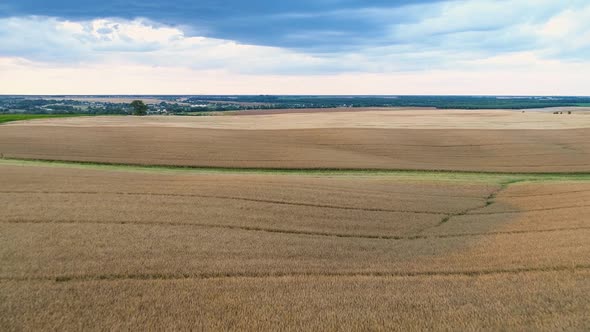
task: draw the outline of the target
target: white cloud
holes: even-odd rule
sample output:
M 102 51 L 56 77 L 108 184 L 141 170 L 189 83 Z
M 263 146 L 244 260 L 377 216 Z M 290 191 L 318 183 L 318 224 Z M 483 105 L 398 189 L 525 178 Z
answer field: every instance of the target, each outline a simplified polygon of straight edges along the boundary
M 239 43 L 235 41 L 188 35 L 182 27 L 169 26 L 143 19 L 129 20 L 106 18 L 83 21 L 70 21 L 49 17 L 12 17 L 0 19 L 0 93 L 266 93 L 437 94 L 441 93 L 462 94 L 590 94 L 590 86 L 586 78 L 590 72 L 590 4 L 585 0 L 558 1 L 548 0 L 516 0 L 508 1 L 474 0 L 404 6 L 390 10 L 371 8 L 358 11 L 358 15 L 374 18 L 386 27 L 384 35 L 356 50 L 315 52 Z M 336 31 L 324 32 L 323 39 L 340 33 Z M 295 37 L 306 39 L 315 36 L 301 34 Z M 354 14 L 341 12 L 332 15 Z
M 567 59 L 574 59 L 587 61 L 590 56 L 590 3 L 584 7 L 580 7 L 576 9 L 569 9 L 559 13 L 543 24 L 537 29 L 538 38 L 543 41 L 543 52 L 549 56 L 557 58 L 560 57 Z
M 179 28 L 163 26 L 144 20 L 99 19 L 80 22 L 64 21 L 54 18 L 34 17 L 0 19 L 0 55 L 22 57 L 37 61 L 71 63 L 133 63 L 157 66 L 183 66 L 199 69 L 228 69 L 238 72 L 257 72 L 310 70 L 317 66 L 327 65 L 326 60 L 310 55 L 273 47 L 240 44 L 234 41 L 202 37 L 187 36 Z
M 230 94 L 427 94 L 520 95 L 587 95 L 590 87 L 585 83 L 590 75 L 590 66 L 571 63 L 562 63 L 555 61 L 536 60 L 541 69 L 534 65 L 513 70 L 512 64 L 519 65 L 532 59 L 526 55 L 515 58 L 493 58 L 480 63 L 473 63 L 471 68 L 392 73 L 325 74 L 312 76 L 259 74 L 253 75 L 235 73 L 225 70 L 199 70 L 183 67 L 156 67 L 141 65 L 109 65 L 103 64 L 76 66 L 72 65 L 48 65 L 15 58 L 0 58 L 0 72 L 2 76 L 0 91 L 7 94 L 217 94 L 221 93 Z

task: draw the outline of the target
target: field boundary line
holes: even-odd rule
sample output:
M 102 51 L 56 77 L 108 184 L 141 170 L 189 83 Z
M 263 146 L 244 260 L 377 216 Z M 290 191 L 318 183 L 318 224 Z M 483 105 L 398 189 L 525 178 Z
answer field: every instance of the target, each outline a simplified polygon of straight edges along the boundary
M 483 205 L 472 207 L 456 213 L 447 214 L 437 225 L 422 230 L 422 232 L 428 231 L 442 226 L 454 218 L 466 215 L 478 215 L 477 211 L 485 208 L 489 206 L 494 204 L 498 195 L 504 191 L 507 190 L 510 185 L 518 183 L 528 181 L 524 179 L 512 179 L 498 183 L 499 187 L 491 192 L 488 196 L 484 198 L 485 202 Z M 514 213 L 526 212 L 526 210 L 521 211 L 514 211 Z M 497 214 L 495 213 L 488 213 L 491 214 Z
M 191 227 L 226 229 L 271 233 L 316 236 L 323 237 L 346 238 L 368 239 L 383 240 L 422 240 L 452 238 L 522 234 L 546 233 L 567 231 L 584 230 L 590 230 L 590 226 L 571 227 L 531 230 L 498 231 L 494 232 L 470 233 L 442 234 L 426 234 L 402 236 L 400 235 L 382 235 L 360 234 L 354 234 L 323 232 L 318 232 L 301 230 L 276 229 L 251 226 L 244 226 L 219 224 L 168 222 L 116 221 L 105 222 L 97 221 L 54 220 L 49 221 L 26 219 L 0 220 L 0 224 L 56 224 L 79 225 L 103 225 L 158 226 Z
M 441 215 L 447 214 L 445 212 L 427 211 L 404 210 L 400 210 L 377 208 L 366 208 L 347 206 L 342 206 L 326 204 L 317 204 L 301 202 L 292 202 L 276 200 L 270 200 L 241 197 L 231 196 L 211 195 L 189 194 L 165 194 L 143 193 L 135 193 L 115 192 L 113 193 L 107 193 L 107 194 L 137 196 L 159 196 L 182 197 L 213 198 L 213 199 L 232 200 L 283 205 L 300 206 L 321 208 L 347 210 L 351 210 L 373 212 L 384 212 L 397 213 L 418 214 Z M 13 194 L 21 194 L 19 193 L 30 194 L 34 193 L 43 194 L 105 194 L 104 192 L 37 192 L 33 191 L 29 192 L 9 191 L 0 191 L 0 193 Z
M 152 170 L 171 171 L 190 170 L 195 171 L 224 173 L 251 173 L 329 175 L 433 175 L 464 176 L 479 176 L 483 177 L 506 176 L 524 177 L 526 181 L 543 180 L 548 177 L 570 178 L 574 180 L 590 180 L 590 171 L 554 172 L 532 172 L 490 171 L 434 169 L 393 169 L 371 168 L 290 168 L 255 167 L 234 167 L 212 166 L 184 165 L 149 164 L 107 162 L 93 161 L 82 161 L 30 158 L 15 158 L 5 155 L 0 161 L 0 165 L 21 162 L 33 166 L 51 165 L 58 166 L 94 166 L 104 170 L 111 168 L 115 170 Z
M 254 279 L 271 278 L 298 277 L 324 277 L 328 278 L 349 277 L 382 277 L 386 278 L 407 277 L 435 277 L 456 276 L 473 277 L 502 274 L 517 274 L 551 272 L 572 272 L 590 270 L 590 264 L 578 264 L 569 266 L 562 265 L 558 266 L 538 267 L 503 269 L 452 271 L 410 271 L 406 272 L 400 271 L 387 272 L 383 271 L 365 272 L 325 272 L 321 273 L 313 272 L 284 272 L 262 273 L 235 272 L 205 273 L 171 273 L 119 274 L 85 275 L 40 276 L 22 277 L 0 277 L 0 281 L 43 281 L 66 282 L 101 281 L 134 280 L 142 281 L 157 280 L 176 280 L 189 279 L 206 280 L 213 279 L 248 278 Z
M 183 194 L 181 193 L 169 193 L 147 192 L 105 191 L 86 191 L 82 190 L 78 191 L 62 191 L 40 190 L 0 190 L 0 194 L 87 194 L 126 195 L 166 196 L 179 197 L 191 197 L 200 195 L 202 194 L 190 193 Z M 437 194 L 417 193 L 402 191 L 369 191 L 341 190 L 337 187 L 331 187 L 328 189 L 321 187 L 308 186 L 307 188 L 320 189 L 332 191 L 336 191 L 340 193 L 365 194 L 369 195 L 373 194 L 377 196 L 390 198 L 389 195 L 419 196 L 436 197 L 443 197 L 448 198 L 482 200 L 481 196 L 469 195 L 459 195 Z
M 541 197 L 556 196 L 563 195 L 579 193 L 590 193 L 590 189 L 586 189 L 588 190 L 582 190 L 562 191 L 549 193 L 535 194 L 513 195 L 515 194 L 509 195 L 504 195 L 504 197 L 509 198 L 522 198 Z
M 505 214 L 509 214 L 529 212 L 547 211 L 568 209 L 581 208 L 590 207 L 590 204 L 584 204 L 582 205 L 576 205 L 556 207 L 538 208 L 518 210 L 497 211 L 491 212 L 471 212 L 467 214 L 469 215 L 488 215 Z

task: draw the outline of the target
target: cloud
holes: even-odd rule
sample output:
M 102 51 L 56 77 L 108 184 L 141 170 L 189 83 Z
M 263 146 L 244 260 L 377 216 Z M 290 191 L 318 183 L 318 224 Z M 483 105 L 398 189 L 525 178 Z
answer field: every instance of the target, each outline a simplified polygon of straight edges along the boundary
M 582 6 L 575 9 L 568 9 L 561 12 L 554 16 L 540 27 L 537 32 L 539 38 L 543 43 L 543 50 L 545 55 L 549 57 L 566 59 L 578 61 L 587 61 L 590 57 L 590 3 L 584 7 Z
M 453 39 L 453 35 L 468 34 L 481 40 L 496 31 L 500 32 L 527 25 L 535 25 L 546 21 L 554 15 L 569 10 L 575 12 L 589 5 L 587 0 L 535 0 L 457 0 L 453 1 L 431 0 L 316 0 L 282 1 L 260 0 L 256 1 L 228 0 L 175 0 L 171 1 L 157 0 L 88 0 L 83 5 L 73 0 L 5 0 L 0 15 L 6 17 L 43 16 L 76 22 L 93 20 L 97 18 L 118 18 L 128 21 L 144 18 L 151 22 L 159 22 L 167 26 L 182 27 L 184 35 L 235 41 L 240 44 L 268 46 L 283 48 L 309 53 L 342 52 L 359 52 L 365 48 L 422 42 L 435 46 L 445 42 L 445 38 Z M 502 47 L 507 48 L 508 41 Z
M 310 55 L 273 47 L 240 44 L 234 41 L 203 37 L 188 37 L 178 28 L 166 26 L 140 19 L 131 21 L 119 19 L 99 19 L 75 22 L 43 17 L 26 17 L 0 19 L 0 55 L 18 57 L 41 62 L 70 63 L 99 63 L 138 64 L 156 66 L 179 66 L 197 69 L 226 69 L 241 73 L 256 72 L 309 72 L 315 69 L 325 70 L 332 65 L 326 60 Z
M 543 70 L 528 66 L 515 71 L 509 66 L 505 69 L 495 69 L 495 65 L 506 66 L 531 60 L 526 55 L 519 59 L 490 59 L 485 63 L 475 63 L 473 68 L 457 70 L 452 69 L 397 73 L 369 73 L 306 75 L 237 74 L 222 70 L 200 70 L 178 67 L 154 67 L 142 65 L 113 65 L 101 64 L 81 66 L 67 65 L 48 65 L 15 58 L 0 58 L 0 70 L 3 78 L 0 82 L 0 91 L 7 94 L 217 94 L 342 94 L 372 94 L 395 95 L 417 94 L 514 95 L 587 95 L 588 87 L 581 84 L 590 74 L 590 68 L 586 65 L 541 62 Z
M 24 62 L 47 73 L 50 68 L 62 68 L 64 73 L 72 73 L 73 68 L 91 73 L 97 68 L 116 68 L 131 75 L 142 75 L 150 69 L 154 76 L 185 72 L 212 77 L 220 76 L 259 82 L 252 77 L 300 77 L 302 81 L 316 77 L 371 77 L 372 82 L 378 77 L 434 77 L 427 74 L 461 73 L 462 77 L 470 77 L 467 72 L 478 72 L 489 76 L 493 73 L 516 72 L 524 78 L 537 79 L 532 73 L 551 69 L 551 76 L 563 69 L 564 76 L 579 77 L 570 73 L 573 67 L 580 73 L 590 66 L 590 3 L 584 0 L 538 0 L 533 3 L 527 0 L 496 1 L 488 0 L 454 1 L 366 1 L 340 0 L 304 1 L 293 4 L 276 1 L 263 9 L 258 2 L 251 8 L 242 3 L 243 13 L 229 7 L 225 12 L 219 1 L 175 1 L 186 6 L 186 11 L 195 15 L 195 21 L 185 25 L 188 14 L 183 15 L 154 0 L 138 2 L 108 1 L 113 6 L 137 8 L 136 14 L 146 13 L 146 18 L 137 18 L 127 9 L 119 18 L 107 15 L 111 9 L 103 3 L 93 2 L 87 6 L 74 5 L 68 10 L 64 7 L 67 1 L 58 1 L 55 7 L 31 12 L 57 13 L 61 16 L 7 16 L 0 19 L 0 57 L 12 61 L 4 67 L 25 69 Z M 31 8 L 32 0 L 22 0 L 23 6 L 17 6 L 11 1 L 3 7 Z M 590 90 L 589 86 L 580 85 L 580 89 Z M 210 23 L 214 16 L 221 22 Z M 158 9 L 163 13 L 155 19 Z
M 311 31 L 340 31 L 347 38 L 331 38 L 322 40 L 322 43 L 337 46 L 359 38 L 373 36 L 381 31 L 379 23 L 354 13 L 365 8 L 395 8 L 409 4 L 437 2 L 441 0 L 309 0 L 287 1 L 265 0 L 248 1 L 238 0 L 202 0 L 198 1 L 188 0 L 89 0 L 82 3 L 76 0 L 2 0 L 6 9 L 0 12 L 0 16 L 50 16 L 75 21 L 88 20 L 100 17 L 115 17 L 130 20 L 141 17 L 171 25 L 184 25 L 191 34 L 213 38 L 232 40 L 247 44 L 296 48 L 312 47 L 317 44 L 315 40 L 285 38 L 292 34 L 301 34 Z M 331 15 L 335 12 L 351 12 L 351 15 Z

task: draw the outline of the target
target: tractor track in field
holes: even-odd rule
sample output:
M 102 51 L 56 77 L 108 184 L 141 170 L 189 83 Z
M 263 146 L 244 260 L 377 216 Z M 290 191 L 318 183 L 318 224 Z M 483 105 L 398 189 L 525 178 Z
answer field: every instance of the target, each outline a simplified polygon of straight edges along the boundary
M 196 280 L 242 278 L 258 279 L 269 278 L 298 277 L 322 277 L 331 278 L 354 277 L 381 277 L 385 278 L 406 277 L 450 277 L 454 276 L 465 277 L 474 277 L 490 275 L 507 274 L 517 274 L 551 272 L 573 272 L 590 270 L 590 264 L 579 264 L 573 265 L 530 267 L 507 269 L 474 270 L 454 271 L 399 271 L 387 272 L 383 271 L 365 272 L 281 272 L 263 273 L 241 272 L 199 273 L 140 273 L 118 274 L 86 275 L 33 276 L 27 277 L 0 277 L 0 281 L 15 281 L 19 282 L 36 281 L 69 282 L 100 281 L 135 280 L 139 281 L 162 280 L 175 280 L 192 279 Z
M 110 221 L 106 222 L 96 221 L 56 220 L 13 219 L 9 220 L 0 221 L 0 224 L 55 224 L 78 225 L 113 225 L 142 226 L 164 226 L 212 228 L 260 232 L 284 234 L 315 236 L 325 237 L 367 239 L 384 240 L 421 240 L 450 238 L 473 237 L 505 235 L 537 233 L 546 233 L 579 230 L 590 230 L 590 226 L 554 228 L 549 229 L 504 231 L 473 233 L 439 234 L 424 234 L 403 236 L 401 235 L 386 235 L 356 234 L 321 232 L 258 227 L 250 226 L 198 223 L 185 222 L 133 221 Z
M 89 191 L 85 192 L 79 191 L 46 192 L 38 191 L 2 191 L 0 193 L 11 194 L 72 194 L 87 195 L 110 194 L 120 195 L 139 196 L 184 197 L 207 198 L 227 200 L 231 200 L 282 205 L 301 206 L 307 207 L 332 209 L 377 212 L 385 212 L 400 213 L 419 214 L 442 215 L 446 212 L 412 210 L 395 209 L 375 208 L 365 208 L 349 206 L 345 206 L 326 204 L 319 204 L 300 202 L 293 202 L 277 200 L 248 198 L 233 196 L 212 195 L 192 194 L 167 194 L 145 193 L 114 192 L 110 193 Z

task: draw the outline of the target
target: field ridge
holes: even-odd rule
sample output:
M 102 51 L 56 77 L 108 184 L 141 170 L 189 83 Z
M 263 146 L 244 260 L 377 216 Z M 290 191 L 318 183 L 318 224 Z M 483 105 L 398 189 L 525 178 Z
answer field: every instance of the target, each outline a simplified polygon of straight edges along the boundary
M 187 222 L 175 222 L 153 221 L 145 222 L 129 220 L 116 220 L 103 222 L 97 221 L 61 220 L 44 220 L 24 219 L 21 218 L 17 219 L 7 219 L 0 221 L 0 224 L 59 224 L 78 225 L 85 224 L 108 225 L 128 225 L 159 226 L 194 227 L 209 228 L 232 229 L 247 231 L 287 234 L 317 236 L 341 238 L 352 238 L 382 240 L 413 240 L 436 239 L 503 235 L 520 234 L 547 233 L 578 230 L 590 230 L 590 226 L 566 227 L 546 229 L 528 230 L 497 231 L 477 233 L 435 234 L 424 234 L 407 236 L 387 235 L 354 234 L 310 231 L 282 229 L 232 225 L 199 223 Z
M 501 274 L 516 274 L 546 272 L 573 272 L 586 270 L 590 270 L 590 264 L 578 264 L 569 266 L 565 265 L 557 266 L 549 266 L 507 269 L 472 270 L 458 271 L 419 271 L 414 272 L 410 271 L 406 272 L 401 271 L 383 272 L 324 272 L 320 273 L 306 272 L 285 272 L 251 273 L 230 272 L 224 273 L 179 273 L 167 274 L 163 273 L 145 274 L 114 274 L 92 275 L 77 275 L 50 277 L 51 276 L 28 277 L 0 277 L 0 280 L 7 281 L 50 281 L 61 282 L 94 281 L 135 280 L 168 280 L 191 279 L 216 279 L 239 278 L 270 278 L 293 277 L 409 277 L 453 276 L 463 276 L 472 277 Z
M 14 158 L 4 156 L 0 161 L 0 165 L 39 166 L 71 167 L 76 168 L 87 168 L 104 170 L 129 171 L 194 171 L 206 173 L 249 173 L 282 174 L 326 175 L 330 176 L 339 175 L 412 175 L 472 177 L 509 177 L 509 181 L 515 180 L 518 182 L 544 180 L 590 180 L 590 172 L 584 171 L 562 172 L 515 172 L 456 170 L 434 169 L 389 169 L 367 168 L 277 168 L 255 167 L 225 167 L 153 164 L 115 163 L 109 162 L 57 160 L 48 159 Z

